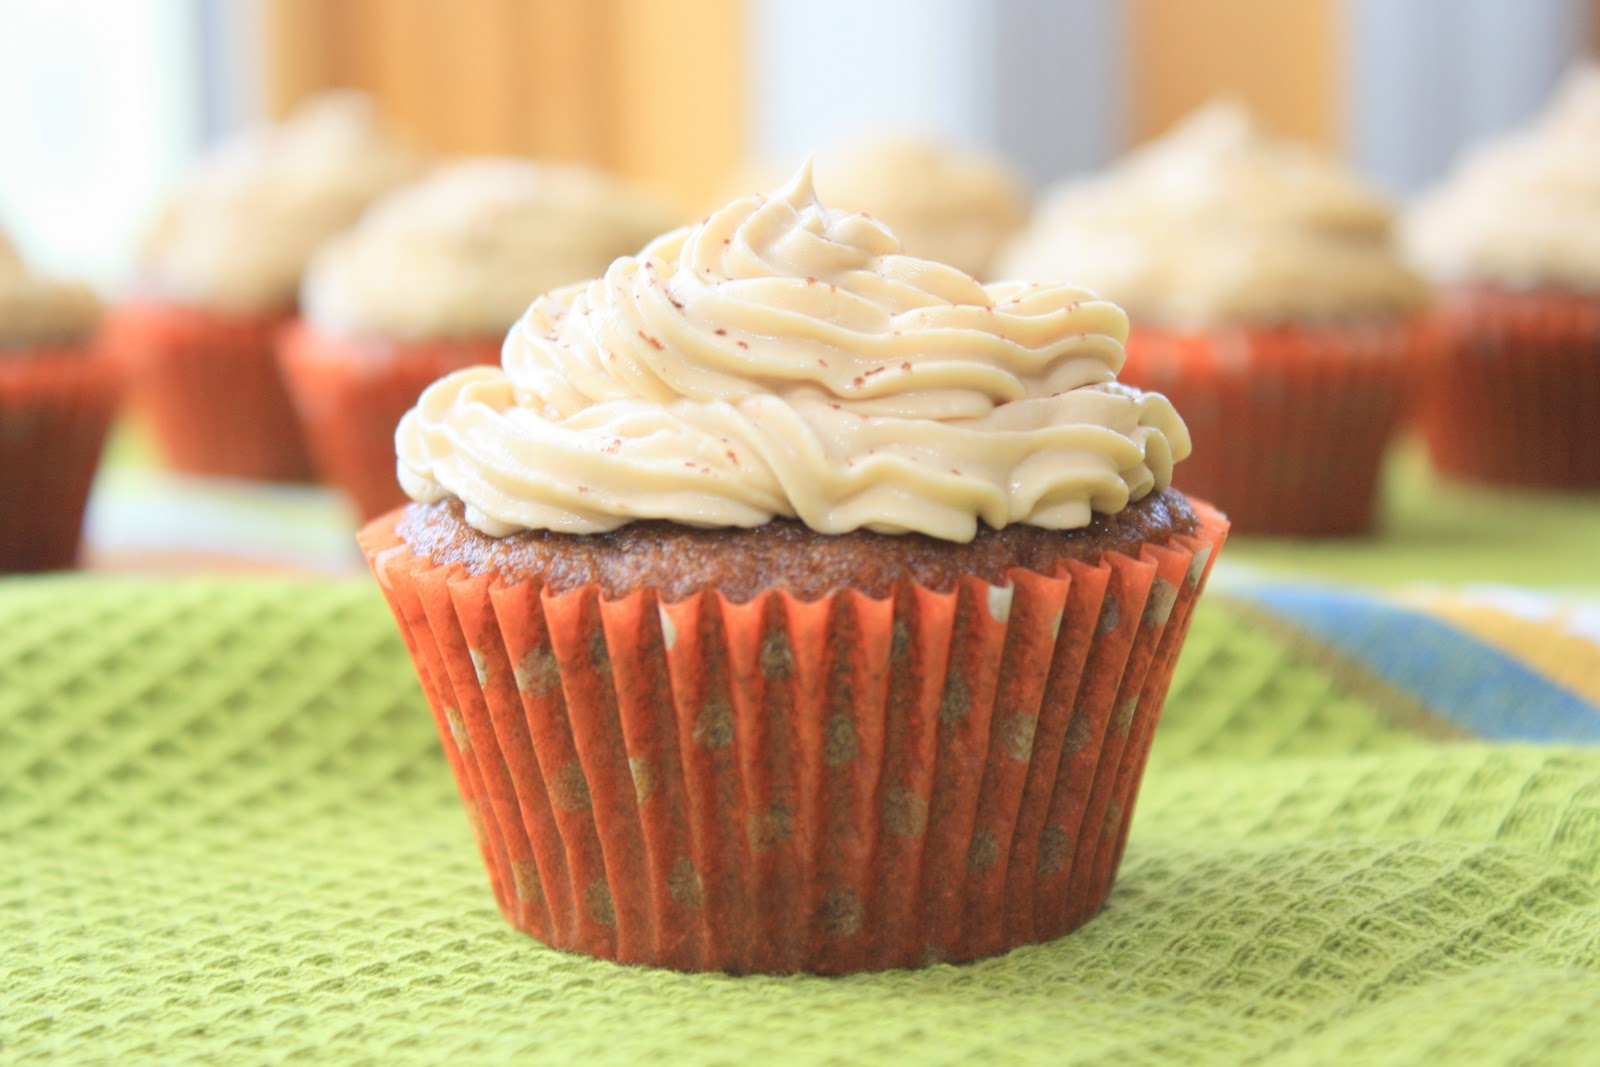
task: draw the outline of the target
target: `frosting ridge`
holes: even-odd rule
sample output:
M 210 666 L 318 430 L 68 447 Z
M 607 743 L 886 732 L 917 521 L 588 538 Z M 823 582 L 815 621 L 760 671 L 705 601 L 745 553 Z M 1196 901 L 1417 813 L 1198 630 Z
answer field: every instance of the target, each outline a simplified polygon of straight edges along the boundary
M 612 264 L 600 279 L 556 290 L 536 299 L 506 339 L 501 366 L 459 371 L 430 386 L 396 432 L 400 480 L 414 500 L 461 497 L 471 525 L 496 537 L 524 527 L 593 534 L 645 517 L 701 526 L 756 526 L 776 516 L 796 516 L 818 532 L 915 530 L 957 542 L 971 540 L 979 522 L 1073 528 L 1170 483 L 1172 465 L 1190 451 L 1187 430 L 1165 398 L 1118 384 L 1127 320 L 1118 307 L 1069 286 L 1012 283 L 984 286 L 952 266 L 908 256 L 880 221 L 818 204 L 808 165 L 771 198 L 747 197 Z

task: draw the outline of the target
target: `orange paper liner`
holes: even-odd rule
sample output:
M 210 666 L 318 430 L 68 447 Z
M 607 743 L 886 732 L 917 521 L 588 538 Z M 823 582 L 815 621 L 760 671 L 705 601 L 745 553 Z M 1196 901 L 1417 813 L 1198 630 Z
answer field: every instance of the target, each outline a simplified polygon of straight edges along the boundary
M 609 601 L 592 585 L 563 594 L 414 557 L 395 534 L 399 511 L 368 524 L 360 540 L 412 654 L 501 907 L 510 923 L 553 946 L 614 960 L 688 970 L 841 973 L 975 959 L 1059 936 L 1089 920 L 1105 902 L 1122 854 L 1140 776 L 1190 614 L 1229 526 L 1220 513 L 1196 501 L 1202 525 L 1194 535 L 1042 574 L 1017 569 L 1003 588 L 970 577 L 946 594 L 908 583 L 883 600 L 846 590 L 809 602 L 772 590 L 743 605 L 708 591 L 669 604 L 647 590 Z
M 1371 531 L 1381 458 L 1406 409 L 1411 385 L 1432 358 L 1435 345 L 1424 322 L 1362 325 L 1292 326 L 1186 334 L 1134 326 L 1127 345 L 1127 361 L 1120 380 L 1168 395 L 1190 429 L 1195 451 L 1177 468 L 1182 490 L 1213 501 L 1227 513 L 1237 533 L 1288 536 L 1356 536 Z
M 396 480 L 394 435 L 397 423 L 428 385 L 449 372 L 475 364 L 499 362 L 501 337 L 424 341 L 347 337 L 325 333 L 302 321 L 286 329 L 279 337 L 280 366 L 317 470 L 324 480 L 344 492 L 365 521 L 407 502 Z
M 1585 294 L 1502 291 L 1475 287 L 1456 292 L 1443 299 L 1436 314 L 1445 352 L 1441 373 L 1431 376 L 1419 402 L 1419 419 L 1436 466 L 1447 474 L 1481 481 L 1566 489 L 1600 489 L 1600 298 Z
M 117 369 L 98 352 L 79 346 L 56 346 L 0 351 L 0 571 L 38 571 L 71 567 L 77 560 L 85 505 L 119 395 Z
M 288 319 L 286 313 L 230 314 L 155 302 L 132 302 L 115 311 L 111 325 L 113 345 L 131 388 L 133 405 L 148 418 L 169 464 L 178 471 L 197 475 L 285 482 L 310 481 L 313 469 L 276 362 L 275 335 Z

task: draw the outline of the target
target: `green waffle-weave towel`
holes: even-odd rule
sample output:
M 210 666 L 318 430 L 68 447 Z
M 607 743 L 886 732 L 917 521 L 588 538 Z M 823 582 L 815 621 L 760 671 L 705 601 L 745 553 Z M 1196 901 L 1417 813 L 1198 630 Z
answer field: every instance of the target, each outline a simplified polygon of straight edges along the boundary
M 688 976 L 561 955 L 512 930 L 498 915 L 409 662 L 378 594 L 367 582 L 130 581 L 57 578 L 0 581 L 0 1063 L 686 1064 L 1593 1063 L 1600 1044 L 1600 749 L 1462 741 L 1463 731 L 1405 709 L 1264 617 L 1262 607 L 1213 596 L 1198 611 L 1145 784 L 1126 860 L 1108 910 L 1075 935 L 975 965 L 832 979 Z

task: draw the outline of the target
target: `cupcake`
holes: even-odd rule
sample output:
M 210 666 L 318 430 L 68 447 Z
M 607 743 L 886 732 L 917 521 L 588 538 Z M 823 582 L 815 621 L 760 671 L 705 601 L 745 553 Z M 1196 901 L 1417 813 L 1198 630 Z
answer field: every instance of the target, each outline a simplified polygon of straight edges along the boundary
M 694 970 L 837 973 L 978 958 L 1063 934 L 1091 918 L 1106 900 L 1123 848 L 1139 777 L 1190 614 L 1228 525 L 1219 512 L 1170 488 L 1172 466 L 1190 450 L 1183 423 L 1165 399 L 1117 383 L 1126 319 L 1118 308 L 1065 285 L 981 285 L 955 268 L 910 256 L 878 220 L 821 206 L 805 169 L 771 198 L 746 197 L 613 263 L 602 278 L 541 295 L 508 335 L 500 366 L 460 370 L 430 387 L 398 429 L 399 474 L 414 502 L 367 525 L 360 540 L 410 649 L 506 919 L 550 945 L 610 959 Z
M 1126 307 L 1132 322 L 1123 380 L 1167 394 L 1186 417 L 1197 453 L 1184 469 L 1185 487 L 1225 508 L 1238 532 L 1283 535 L 1349 535 L 1370 530 L 1380 459 L 1402 415 L 1410 383 L 1432 352 L 1422 314 L 1428 290 L 1391 247 L 1391 212 L 1384 200 L 1305 146 L 1268 137 L 1239 106 L 1216 103 L 1098 176 L 1062 185 L 1049 195 L 1032 226 L 1002 253 L 996 275 L 1074 279 Z
M 101 303 L 86 286 L 30 273 L 5 237 L 0 233 L 0 502 L 0 571 L 35 571 L 71 567 L 77 558 L 87 497 L 117 400 L 117 375 L 95 342 Z
M 1031 194 L 1022 179 L 996 158 L 915 136 L 899 135 L 854 142 L 820 155 L 815 162 L 816 186 L 828 203 L 876 217 L 896 234 L 909 254 L 949 264 L 972 276 L 984 276 L 997 250 L 1028 218 Z M 753 165 L 728 183 L 739 194 L 769 188 L 786 178 L 786 172 Z
M 137 295 L 118 310 L 113 323 L 116 350 L 124 359 L 136 405 L 148 418 L 171 466 L 186 473 L 280 481 L 305 480 L 312 470 L 275 358 L 274 335 L 293 317 L 301 274 L 316 247 L 352 223 L 370 201 L 416 174 L 417 160 L 384 137 L 364 96 L 339 92 L 310 100 L 280 125 L 252 130 L 225 143 L 198 166 L 161 215 L 142 251 Z
M 598 275 L 619 255 L 634 252 L 675 222 L 662 205 L 619 180 L 587 167 L 502 158 L 468 160 L 439 169 L 428 179 L 397 191 L 369 209 L 357 226 L 328 243 L 314 256 L 301 291 L 301 320 L 282 336 L 281 366 L 320 475 L 347 495 L 363 518 L 371 518 L 406 501 L 395 477 L 394 427 L 428 383 L 461 366 L 497 362 L 502 339 L 533 298 L 549 289 Z
M 1469 154 L 1440 188 L 1416 204 L 1404 223 L 1404 243 L 1413 260 L 1441 289 L 1436 318 L 1443 341 L 1443 364 L 1419 399 L 1419 418 L 1437 468 L 1451 475 L 1488 482 L 1558 488 L 1600 489 L 1600 265 L 1600 67 L 1588 67 L 1570 74 L 1547 111 L 1531 127 Z

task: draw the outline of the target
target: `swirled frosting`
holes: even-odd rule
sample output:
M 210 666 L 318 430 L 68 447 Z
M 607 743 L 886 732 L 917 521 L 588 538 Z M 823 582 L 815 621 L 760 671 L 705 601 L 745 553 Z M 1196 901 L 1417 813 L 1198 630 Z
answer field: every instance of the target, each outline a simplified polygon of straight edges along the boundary
M 1027 221 L 1031 194 L 1019 178 L 995 158 L 906 135 L 863 141 L 820 156 L 816 163 L 817 187 L 828 202 L 843 209 L 868 213 L 882 220 L 912 255 L 948 263 L 971 275 L 983 276 L 999 246 Z
M 5 348 L 55 343 L 72 343 L 83 339 L 95 330 L 101 313 L 101 303 L 89 287 L 80 283 L 42 276 L 30 272 L 5 235 L 0 232 L 0 355 Z
M 1589 66 L 1570 73 L 1545 113 L 1530 127 L 1470 152 L 1441 187 L 1421 200 L 1407 217 L 1403 230 L 1404 244 L 1411 257 L 1428 275 L 1447 282 L 1488 282 L 1515 287 L 1550 286 L 1585 291 L 1600 290 L 1600 67 Z
M 144 285 L 162 296 L 185 303 L 240 313 L 291 307 L 306 264 L 319 244 L 351 224 L 373 199 L 416 175 L 420 161 L 385 137 L 365 96 L 344 90 L 308 100 L 282 124 L 255 129 L 232 138 L 203 160 L 176 192 L 143 244 L 140 268 Z
M 1310 321 L 1400 313 L 1413 309 L 1426 300 L 1426 285 L 1403 263 L 1391 240 L 1392 214 L 1387 202 L 1306 146 L 1266 135 L 1241 106 L 1220 102 L 1201 110 L 1162 138 L 1134 152 L 1103 175 L 1064 184 L 1048 194 L 1032 225 L 999 256 L 994 275 L 1067 279 L 1091 286 L 1124 306 L 1134 320 L 1184 328 L 1280 321 Z
M 738 199 L 698 225 L 665 235 L 636 256 L 617 259 L 599 280 L 555 290 L 535 300 L 505 341 L 501 366 L 462 370 L 431 385 L 397 430 L 400 481 L 416 501 L 461 498 L 468 522 L 493 537 L 528 528 L 592 534 L 648 517 L 705 527 L 753 527 L 779 516 L 796 517 L 818 532 L 920 532 L 953 541 L 971 540 L 979 522 L 1074 529 L 1170 483 L 1173 463 L 1191 448 L 1186 428 L 1165 398 L 1116 383 L 1128 323 L 1120 309 L 1072 286 L 1013 283 L 983 286 L 952 266 L 908 256 L 880 221 L 818 204 L 807 167 L 772 197 Z
M 356 226 L 323 246 L 314 257 L 302 290 L 302 311 L 320 328 L 341 332 L 416 337 L 504 335 L 536 295 L 558 286 L 597 276 L 616 256 L 632 253 L 676 222 L 667 209 L 642 191 L 591 167 L 507 158 L 481 158 L 445 166 L 425 180 L 393 192 L 368 210 Z

